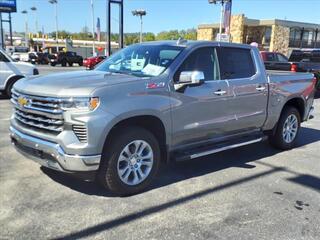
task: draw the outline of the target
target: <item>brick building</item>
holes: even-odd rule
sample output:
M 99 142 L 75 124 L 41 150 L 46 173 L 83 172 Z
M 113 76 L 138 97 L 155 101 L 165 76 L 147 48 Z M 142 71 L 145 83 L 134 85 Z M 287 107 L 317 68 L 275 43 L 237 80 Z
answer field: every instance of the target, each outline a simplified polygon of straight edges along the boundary
M 231 19 L 231 28 L 230 26 L 231 41 L 235 43 L 245 43 L 249 44 L 253 42 L 257 42 L 262 50 L 273 51 L 277 51 L 289 56 L 292 49 L 303 48 L 320 48 L 320 24 L 316 24 L 275 19 L 273 20 L 263 20 L 249 19 L 242 14 L 240 15 L 233 15 Z M 203 24 L 198 26 L 197 35 L 198 40 L 214 40 L 219 30 L 219 24 Z

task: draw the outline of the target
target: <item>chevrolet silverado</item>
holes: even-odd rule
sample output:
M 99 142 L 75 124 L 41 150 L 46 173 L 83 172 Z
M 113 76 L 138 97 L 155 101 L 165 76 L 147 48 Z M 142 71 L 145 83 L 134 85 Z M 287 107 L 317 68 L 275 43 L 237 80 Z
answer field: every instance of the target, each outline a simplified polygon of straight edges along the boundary
M 312 117 L 315 82 L 313 75 L 308 73 L 272 72 L 267 73 L 257 48 L 247 45 L 202 41 L 186 41 L 181 39 L 177 41 L 152 42 L 132 45 L 116 53 L 102 63 L 94 71 L 82 71 L 41 76 L 19 81 L 14 85 L 11 99 L 14 109 L 10 127 L 12 143 L 19 152 L 48 168 L 67 173 L 95 173 L 96 179 L 106 188 L 119 195 L 135 194 L 147 188 L 155 176 L 161 162 L 189 160 L 230 149 L 262 141 L 268 138 L 272 145 L 283 150 L 294 148 L 301 123 Z

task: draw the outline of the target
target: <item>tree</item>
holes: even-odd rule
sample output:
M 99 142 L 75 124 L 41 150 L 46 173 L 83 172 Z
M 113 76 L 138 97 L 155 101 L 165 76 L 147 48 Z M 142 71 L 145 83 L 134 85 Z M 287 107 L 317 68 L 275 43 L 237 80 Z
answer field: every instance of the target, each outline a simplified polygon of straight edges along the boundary
M 150 32 L 146 33 L 145 33 L 143 37 L 143 40 L 146 41 L 154 41 L 156 39 L 155 34 L 154 34 Z

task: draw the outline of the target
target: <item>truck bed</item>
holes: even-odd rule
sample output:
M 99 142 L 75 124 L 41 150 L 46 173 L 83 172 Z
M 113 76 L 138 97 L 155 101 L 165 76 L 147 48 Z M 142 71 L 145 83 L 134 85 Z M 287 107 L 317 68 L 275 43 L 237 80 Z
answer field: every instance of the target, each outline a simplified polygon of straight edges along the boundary
M 267 70 L 267 76 L 269 83 L 284 82 L 289 82 L 293 81 L 295 82 L 301 80 L 307 80 L 312 81 L 309 79 L 312 79 L 312 74 L 308 73 L 300 73 L 285 71 L 281 71 Z

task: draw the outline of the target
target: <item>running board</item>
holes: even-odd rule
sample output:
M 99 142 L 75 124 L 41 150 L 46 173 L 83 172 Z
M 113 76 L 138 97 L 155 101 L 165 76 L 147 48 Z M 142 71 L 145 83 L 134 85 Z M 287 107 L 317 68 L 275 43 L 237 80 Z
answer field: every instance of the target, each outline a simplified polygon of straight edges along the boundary
M 234 141 L 227 143 L 222 144 L 214 146 L 205 146 L 201 148 L 190 150 L 192 151 L 180 152 L 176 152 L 176 153 L 174 157 L 176 161 L 184 161 L 193 159 L 201 157 L 220 152 L 227 150 L 228 150 L 255 143 L 264 141 L 267 137 L 264 135 L 259 135 L 254 137 L 256 138 L 250 137 L 245 138 L 244 137 L 243 142 L 239 141 L 236 142 Z
M 260 138 L 245 142 L 231 145 L 215 149 L 209 150 L 207 151 L 194 154 L 191 155 L 190 158 L 191 159 L 197 158 L 208 155 L 220 152 L 231 149 L 236 148 L 247 145 L 263 141 L 264 138 L 260 137 L 262 138 Z

